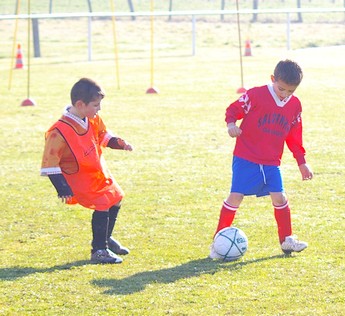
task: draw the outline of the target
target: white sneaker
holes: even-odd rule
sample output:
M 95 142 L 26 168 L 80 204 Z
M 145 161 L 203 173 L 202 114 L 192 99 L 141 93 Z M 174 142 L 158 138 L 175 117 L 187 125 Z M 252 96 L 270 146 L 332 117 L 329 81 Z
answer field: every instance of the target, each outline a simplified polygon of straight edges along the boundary
M 302 241 L 298 241 L 296 236 L 287 236 L 281 246 L 282 251 L 286 254 L 291 254 L 291 252 L 300 252 L 304 250 L 304 249 L 308 247 L 308 245 L 307 243 Z

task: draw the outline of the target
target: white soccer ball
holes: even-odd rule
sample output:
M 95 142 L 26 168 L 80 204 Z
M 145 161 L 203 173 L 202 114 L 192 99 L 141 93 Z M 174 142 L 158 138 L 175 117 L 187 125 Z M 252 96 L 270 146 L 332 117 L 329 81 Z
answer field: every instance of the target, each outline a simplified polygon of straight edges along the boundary
M 216 254 L 219 259 L 223 259 L 225 261 L 231 261 L 236 260 L 243 256 L 247 250 L 248 246 L 248 239 L 244 232 L 240 229 L 235 227 L 226 227 L 217 233 L 214 239 L 213 244 L 213 250 Z

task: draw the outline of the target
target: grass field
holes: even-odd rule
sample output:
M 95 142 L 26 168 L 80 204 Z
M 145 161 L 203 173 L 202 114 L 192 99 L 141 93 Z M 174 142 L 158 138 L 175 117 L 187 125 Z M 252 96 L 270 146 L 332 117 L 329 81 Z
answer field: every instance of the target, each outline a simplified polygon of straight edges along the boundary
M 57 26 L 62 22 L 57 20 L 52 24 L 57 31 L 49 37 L 42 28 L 43 57 L 32 61 L 30 77 L 30 95 L 38 105 L 31 107 L 20 107 L 21 101 L 27 97 L 27 69 L 14 71 L 10 91 L 8 87 L 10 59 L 4 47 L 11 51 L 12 22 L 0 22 L 1 59 L 0 118 L 0 212 L 0 315 L 343 315 L 345 311 L 344 235 L 345 167 L 343 118 L 345 114 L 343 90 L 345 66 L 344 60 L 345 46 L 306 48 L 294 42 L 298 48 L 287 52 L 280 40 L 272 35 L 273 23 L 256 26 L 259 39 L 253 38 L 252 56 L 243 58 L 244 85 L 248 87 L 267 83 L 277 61 L 282 58 L 292 58 L 301 63 L 305 76 L 297 92 L 303 104 L 304 138 L 308 161 L 316 175 L 311 182 L 302 182 L 296 163 L 286 149 L 282 168 L 292 213 L 294 231 L 301 239 L 309 242 L 309 247 L 305 252 L 288 257 L 282 256 L 278 243 L 272 206 L 268 198 L 245 198 L 234 224 L 245 231 L 249 239 L 249 249 L 241 260 L 228 263 L 213 261 L 207 258 L 222 201 L 227 196 L 231 174 L 231 154 L 234 143 L 227 135 L 224 120 L 225 107 L 237 97 L 236 91 L 241 85 L 239 58 L 236 37 L 229 29 L 234 25 L 200 23 L 196 56 L 191 56 L 188 23 L 169 24 L 158 21 L 155 61 L 154 84 L 160 91 L 157 95 L 144 93 L 150 85 L 150 63 L 149 46 L 144 39 L 148 27 L 135 28 L 130 21 L 120 21 L 117 27 L 131 35 L 120 37 L 119 57 L 121 89 L 117 88 L 110 32 L 103 32 L 102 21 L 95 21 L 94 57 L 92 63 L 86 60 L 86 45 L 75 21 L 67 21 L 65 27 L 75 30 L 75 41 L 70 40 L 70 33 L 63 42 Z M 82 76 L 92 77 L 105 87 L 106 93 L 101 114 L 110 129 L 122 136 L 134 145 L 135 152 L 104 151 L 108 165 L 126 193 L 115 235 L 132 250 L 121 265 L 89 265 L 91 231 L 90 226 L 91 212 L 79 206 L 71 207 L 60 204 L 48 179 L 39 176 L 45 131 L 58 119 L 65 105 L 69 103 L 69 92 L 73 83 Z M 331 33 L 326 33 L 315 42 L 331 45 Z M 344 44 L 340 23 L 337 27 L 338 44 Z M 310 27 L 297 32 L 300 39 L 306 38 Z

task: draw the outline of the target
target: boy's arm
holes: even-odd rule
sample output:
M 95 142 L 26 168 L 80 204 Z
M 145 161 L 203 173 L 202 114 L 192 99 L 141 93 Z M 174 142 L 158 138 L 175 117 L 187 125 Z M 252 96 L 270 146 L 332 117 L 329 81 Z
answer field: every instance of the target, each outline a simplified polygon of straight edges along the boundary
M 295 125 L 293 125 L 290 131 L 286 140 L 286 143 L 289 149 L 293 154 L 293 156 L 296 160 L 299 167 L 300 172 L 302 176 L 302 180 L 311 180 L 313 177 L 313 173 L 311 169 L 307 164 L 305 158 L 305 150 L 303 146 L 302 135 L 302 129 L 303 131 L 301 116 L 300 118 L 299 116 L 298 121 Z
M 107 130 L 107 129 L 101 117 L 97 116 L 98 122 L 98 136 L 100 140 L 100 145 L 106 147 L 113 148 L 111 149 L 125 150 L 132 151 L 133 147 L 127 142 L 121 138 L 114 135 L 111 131 Z
M 225 118 L 226 124 L 227 122 L 228 133 L 230 137 L 238 137 L 242 132 L 242 130 L 236 125 L 236 121 L 242 119 L 243 119 L 244 115 L 249 111 L 251 106 L 249 97 L 247 93 L 244 93 L 239 99 L 234 102 L 230 104 L 226 110 Z
M 58 196 L 63 202 L 68 200 L 69 198 L 73 196 L 73 193 L 64 176 L 62 173 L 58 173 L 60 174 L 49 174 L 48 176 L 51 182 L 55 188 L 58 194 Z
M 41 176 L 48 176 L 51 182 L 55 188 L 58 194 L 58 197 L 64 202 L 74 195 L 64 176 L 59 165 L 60 160 L 66 144 L 63 138 L 57 130 L 53 130 L 48 132 L 46 136 L 45 146 L 43 154 L 41 169 Z
M 302 121 L 300 116 L 299 115 L 298 121 L 293 125 L 292 126 L 286 139 L 286 143 L 289 149 L 293 154 L 293 156 L 296 160 L 298 165 L 301 165 L 306 163 L 305 156 L 305 150 L 303 146 L 302 135 Z
M 243 101 L 244 95 L 237 100 L 229 105 L 226 110 L 225 116 L 225 120 L 227 124 L 232 123 L 236 123 L 236 121 L 241 119 L 243 118 L 245 113 L 244 110 L 245 103 Z

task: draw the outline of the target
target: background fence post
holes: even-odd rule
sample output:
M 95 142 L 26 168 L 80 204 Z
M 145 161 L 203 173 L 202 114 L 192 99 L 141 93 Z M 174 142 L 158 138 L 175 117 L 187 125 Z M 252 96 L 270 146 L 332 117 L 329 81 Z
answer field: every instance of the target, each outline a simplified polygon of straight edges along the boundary
M 192 56 L 195 56 L 196 52 L 196 19 L 195 15 L 192 15 Z
M 291 23 L 290 18 L 290 14 L 288 11 L 287 16 L 287 22 L 286 37 L 286 44 L 287 46 L 286 45 L 287 50 L 290 50 L 290 21 Z
M 34 53 L 34 57 L 41 57 L 40 48 L 39 31 L 39 22 L 37 18 L 33 18 L 35 19 L 32 19 L 32 25 L 33 35 Z

